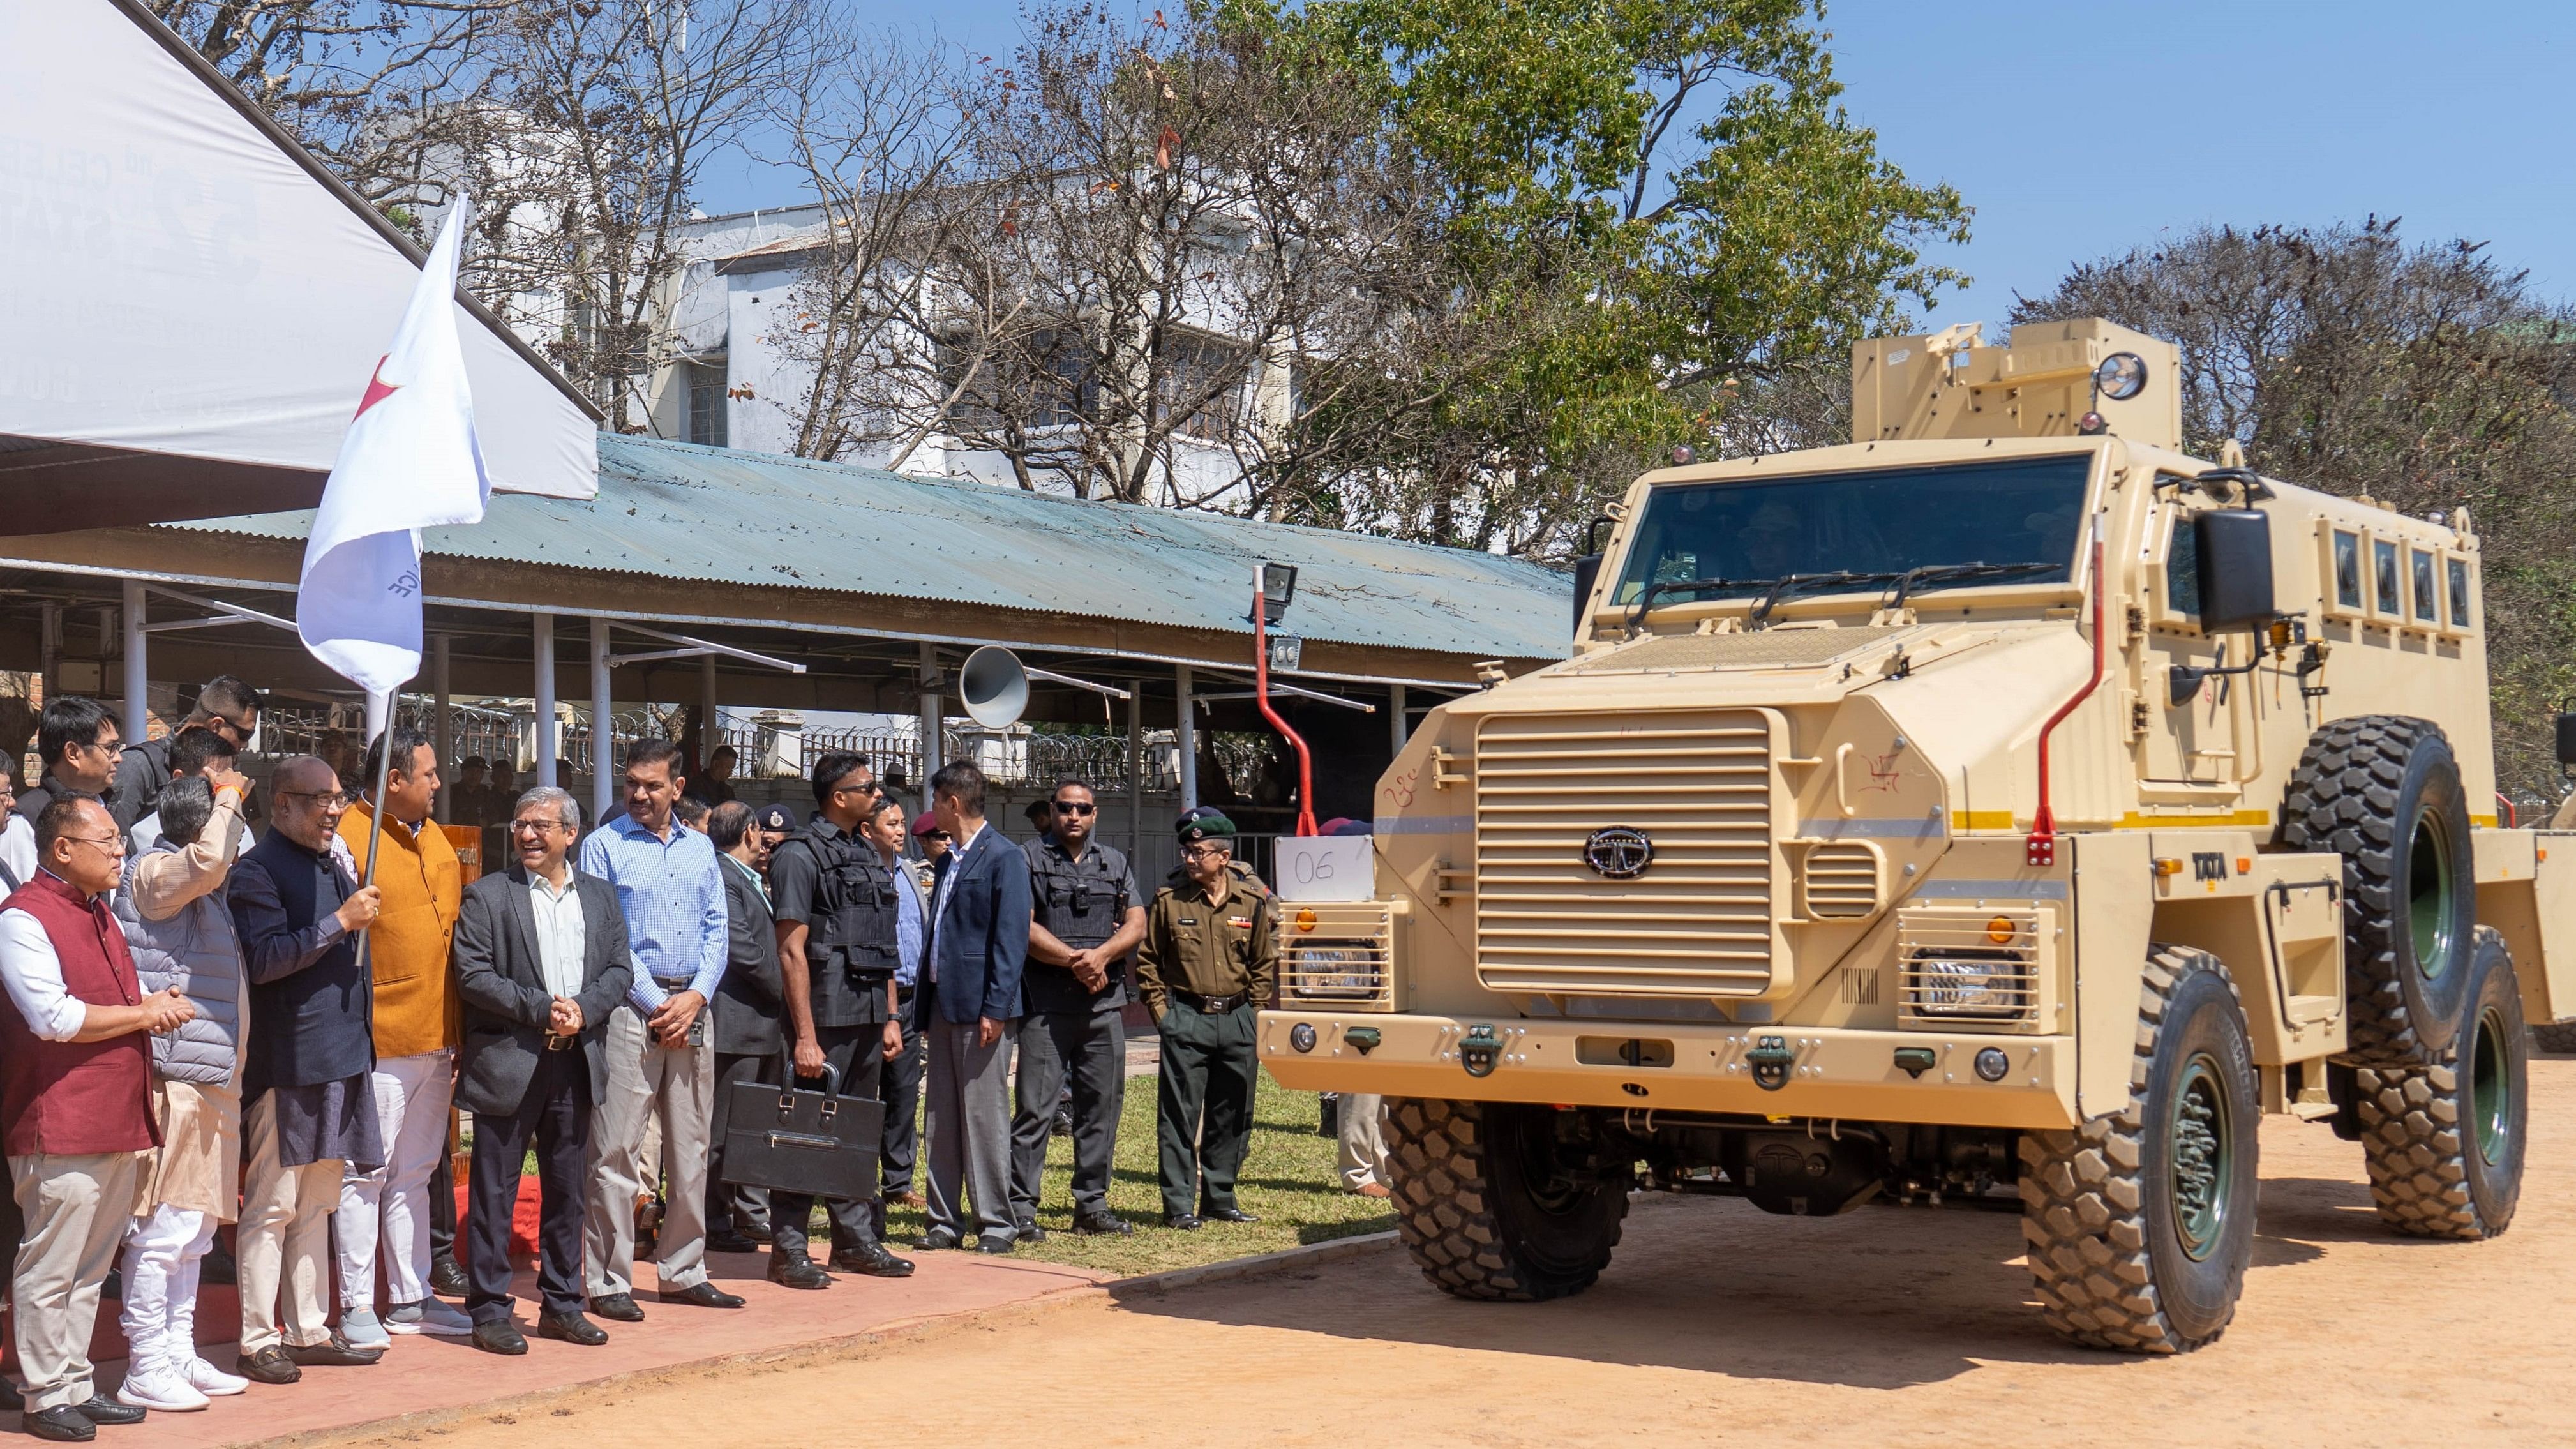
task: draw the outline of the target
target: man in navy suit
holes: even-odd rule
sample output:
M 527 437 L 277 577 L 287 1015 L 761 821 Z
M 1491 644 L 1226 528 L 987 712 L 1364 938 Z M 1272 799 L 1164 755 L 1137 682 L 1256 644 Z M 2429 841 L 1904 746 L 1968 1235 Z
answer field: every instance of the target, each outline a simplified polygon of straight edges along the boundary
M 928 1230 L 918 1246 L 926 1250 L 960 1247 L 971 1234 L 980 1252 L 1009 1253 L 1017 1236 L 1010 1206 L 1011 1103 L 1007 1081 L 1008 1048 L 1020 1014 L 1021 971 L 1030 935 L 1032 902 L 1029 865 L 1020 847 L 984 821 L 986 777 L 970 760 L 946 764 L 932 779 L 933 812 L 953 844 L 933 895 L 930 949 L 914 1005 L 928 1048 Z M 969 1229 L 963 1209 L 970 1198 L 974 1217 Z

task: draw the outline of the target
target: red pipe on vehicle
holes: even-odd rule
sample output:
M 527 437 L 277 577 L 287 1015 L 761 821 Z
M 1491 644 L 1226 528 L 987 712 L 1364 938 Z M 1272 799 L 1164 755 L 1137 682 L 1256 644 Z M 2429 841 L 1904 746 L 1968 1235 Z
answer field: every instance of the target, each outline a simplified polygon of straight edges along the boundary
M 2033 867 L 2053 867 L 2055 860 L 2056 824 L 2051 801 L 2051 781 L 2048 748 L 2052 731 L 2098 688 L 2103 674 L 2105 654 L 2104 621 L 2104 550 L 2102 517 L 2097 511 L 2092 520 L 2091 595 L 2093 621 L 2093 668 L 2082 688 L 2054 712 L 2044 724 L 2038 738 L 2038 804 L 2031 831 L 2026 839 L 2026 864 Z
M 1269 724 L 1293 746 L 1299 761 L 1299 811 L 1294 834 L 1303 837 L 1317 836 L 1319 832 L 1311 807 L 1312 791 L 1311 756 L 1307 745 L 1271 705 L 1268 686 L 1265 597 L 1261 584 L 1261 571 L 1256 568 L 1256 585 L 1252 609 L 1256 639 L 1256 696 L 1259 709 Z

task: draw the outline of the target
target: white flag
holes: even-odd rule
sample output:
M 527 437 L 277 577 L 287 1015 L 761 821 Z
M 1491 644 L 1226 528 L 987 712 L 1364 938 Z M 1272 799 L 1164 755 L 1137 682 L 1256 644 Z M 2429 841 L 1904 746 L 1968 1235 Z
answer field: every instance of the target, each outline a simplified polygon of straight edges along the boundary
M 472 401 L 456 329 L 454 300 L 461 232 L 470 203 L 458 194 L 389 349 L 378 364 L 340 446 L 304 554 L 297 605 L 298 634 L 312 655 L 374 696 L 394 691 L 418 673 L 423 652 L 419 528 L 480 521 L 490 492 L 474 430 Z

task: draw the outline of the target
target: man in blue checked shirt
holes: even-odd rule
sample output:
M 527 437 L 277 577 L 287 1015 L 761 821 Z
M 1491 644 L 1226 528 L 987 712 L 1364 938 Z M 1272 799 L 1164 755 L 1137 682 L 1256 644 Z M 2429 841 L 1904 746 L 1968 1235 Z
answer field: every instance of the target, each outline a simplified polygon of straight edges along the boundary
M 634 979 L 628 998 L 608 1018 L 608 1092 L 596 1111 L 590 1146 L 590 1195 L 584 1234 L 589 1310 L 603 1319 L 632 1322 L 645 1317 L 632 1294 L 637 1206 L 666 1172 L 665 1216 L 656 1241 L 659 1299 L 711 1308 L 740 1308 L 746 1300 L 715 1288 L 707 1276 L 705 1208 L 715 1070 L 705 1009 L 723 975 L 729 953 L 725 892 L 718 859 L 708 836 L 679 826 L 673 811 L 685 785 L 678 746 L 664 740 L 639 740 L 627 752 L 622 781 L 627 813 L 602 824 L 583 844 L 578 868 L 615 886 L 627 924 Z M 664 1161 L 649 1167 L 640 1160 L 648 1123 L 659 1117 Z

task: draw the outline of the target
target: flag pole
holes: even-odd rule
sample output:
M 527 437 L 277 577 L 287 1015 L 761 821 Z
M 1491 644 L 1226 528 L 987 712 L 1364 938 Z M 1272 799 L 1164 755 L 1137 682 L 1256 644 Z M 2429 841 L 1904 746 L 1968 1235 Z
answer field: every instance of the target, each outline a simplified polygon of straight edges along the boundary
M 391 759 L 391 738 L 395 725 L 395 705 L 399 690 L 388 690 L 385 695 L 384 727 L 379 736 L 379 762 L 372 791 L 369 797 L 371 823 L 367 858 L 361 888 L 371 887 L 376 870 L 384 816 L 384 800 L 389 778 Z

